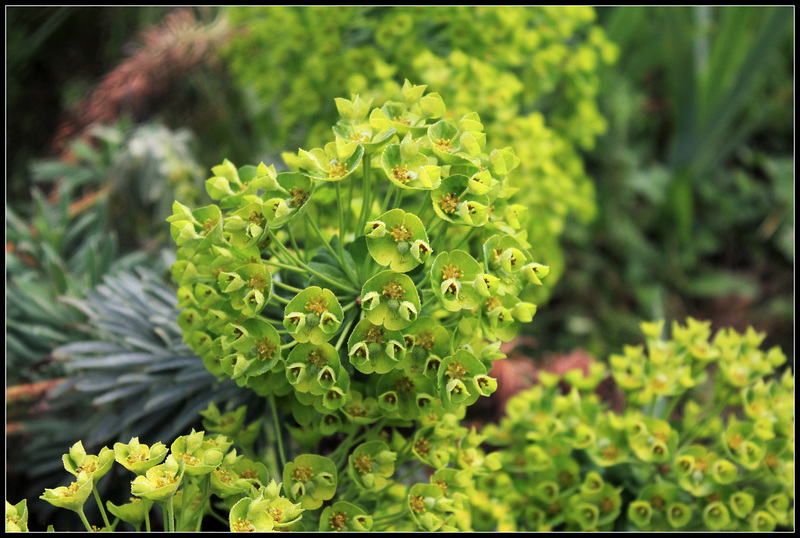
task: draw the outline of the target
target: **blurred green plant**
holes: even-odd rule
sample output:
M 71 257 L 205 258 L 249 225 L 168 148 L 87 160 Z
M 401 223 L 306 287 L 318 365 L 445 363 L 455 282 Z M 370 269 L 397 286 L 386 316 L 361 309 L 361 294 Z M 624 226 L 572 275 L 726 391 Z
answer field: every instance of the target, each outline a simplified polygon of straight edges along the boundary
M 556 305 L 533 330 L 545 349 L 584 346 L 600 357 L 635 336 L 639 319 L 680 319 L 688 314 L 711 320 L 718 326 L 744 327 L 753 323 L 792 354 L 793 174 L 793 60 L 790 7 L 722 7 L 619 7 L 599 10 L 600 22 L 622 53 L 614 71 L 605 71 L 600 101 L 610 128 L 586 160 L 597 185 L 598 218 L 591 228 L 567 228 L 564 237 L 571 266 L 582 269 L 571 272 L 557 293 Z M 558 334 L 559 342 L 547 335 Z
M 31 163 L 32 174 L 41 187 L 33 189 L 31 207 L 7 206 L 7 234 L 6 238 L 8 290 L 7 312 L 9 381 L 11 385 L 59 376 L 58 369 L 32 369 L 32 365 L 47 366 L 51 349 L 71 340 L 84 318 L 58 297 L 82 298 L 86 291 L 100 283 L 104 275 L 139 265 L 157 264 L 159 241 L 163 244 L 167 234 L 158 231 L 153 222 L 167 217 L 171 209 L 164 201 L 180 193 L 199 202 L 204 194 L 198 189 L 200 169 L 194 159 L 191 135 L 185 131 L 171 131 L 158 124 L 146 124 L 133 128 L 124 122 L 114 126 L 95 126 L 91 139 L 77 139 L 69 147 L 74 160 L 54 159 L 37 160 Z M 41 189 L 47 189 L 50 193 L 46 198 Z
M 537 248 L 537 255 L 552 268 L 546 285 L 527 292 L 534 302 L 542 302 L 563 271 L 563 259 L 558 240 L 568 222 L 588 223 L 595 213 L 593 185 L 584 170 L 579 149 L 592 147 L 596 136 L 606 128 L 597 106 L 600 71 L 615 60 L 617 50 L 594 20 L 594 11 L 588 7 L 360 7 L 271 7 L 242 7 L 223 10 L 233 25 L 242 30 L 229 42 L 224 54 L 239 85 L 252 95 L 253 111 L 266 148 L 275 155 L 289 148 L 321 145 L 331 123 L 336 121 L 335 96 L 358 94 L 363 98 L 400 99 L 400 84 L 406 79 L 428 86 L 450 103 L 447 119 L 454 121 L 473 110 L 479 114 L 487 134 L 501 146 L 513 144 L 522 164 L 513 186 L 522 188 L 520 200 L 534 216 L 527 225 L 527 240 Z

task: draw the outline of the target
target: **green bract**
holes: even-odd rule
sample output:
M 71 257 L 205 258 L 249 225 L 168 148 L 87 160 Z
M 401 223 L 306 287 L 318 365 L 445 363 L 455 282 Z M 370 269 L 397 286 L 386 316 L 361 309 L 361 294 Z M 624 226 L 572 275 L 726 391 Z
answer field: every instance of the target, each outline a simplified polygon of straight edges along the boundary
M 285 307 L 283 325 L 298 342 L 311 342 L 315 344 L 321 344 L 333 338 L 342 323 L 343 314 L 342 309 L 334 294 L 329 290 L 314 286 L 306 289 L 293 298 Z
M 184 477 L 185 464 L 182 458 L 179 462 L 171 453 L 163 463 L 150 468 L 146 471 L 145 475 L 137 476 L 132 483 L 131 489 L 132 495 L 156 502 L 162 502 L 170 500 L 175 494 L 182 482 Z
M 103 446 L 98 456 L 87 454 L 81 441 L 79 441 L 71 447 L 68 453 L 63 455 L 62 459 L 65 469 L 75 476 L 84 473 L 92 477 L 93 483 L 96 484 L 100 478 L 110 470 L 115 458 L 115 452 Z
M 159 442 L 151 446 L 139 443 L 138 437 L 134 437 L 128 444 L 118 443 L 114 444 L 114 452 L 115 460 L 130 471 L 140 475 L 145 474 L 147 470 L 161 463 L 168 453 L 167 449 L 163 444 Z
M 369 251 L 375 261 L 382 266 L 386 266 L 397 272 L 407 272 L 425 262 L 432 252 L 424 226 L 419 218 L 400 209 L 393 209 L 379 217 L 374 221 L 368 222 L 365 231 Z
M 298 503 L 306 510 L 312 510 L 320 507 L 324 501 L 331 499 L 335 495 L 337 482 L 336 466 L 330 459 L 320 456 L 309 454 L 305 454 L 298 457 L 284 467 L 283 476 L 286 491 L 290 500 Z
M 79 512 L 83 511 L 83 506 L 91 494 L 93 483 L 91 474 L 82 472 L 77 475 L 77 479 L 68 486 L 64 486 L 53 489 L 46 489 L 44 493 L 40 498 L 57 507 Z
M 28 519 L 27 500 L 24 499 L 15 505 L 10 504 L 6 499 L 6 532 L 28 532 L 28 527 L 27 521 Z
M 363 287 L 361 296 L 362 308 L 370 321 L 377 325 L 382 325 L 389 330 L 401 330 L 409 326 L 418 317 L 421 305 L 419 296 L 413 281 L 407 275 L 391 271 L 383 271 L 366 282 Z

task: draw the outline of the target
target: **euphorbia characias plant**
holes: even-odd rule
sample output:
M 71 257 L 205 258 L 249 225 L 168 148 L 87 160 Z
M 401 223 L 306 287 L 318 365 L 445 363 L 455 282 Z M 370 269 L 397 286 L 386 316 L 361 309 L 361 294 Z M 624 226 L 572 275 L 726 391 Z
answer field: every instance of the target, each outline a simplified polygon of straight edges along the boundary
M 527 210 L 515 203 L 507 179 L 520 164 L 512 148 L 490 149 L 477 113 L 452 118 L 440 96 L 406 81 L 401 100 L 377 107 L 358 97 L 336 99 L 340 117 L 326 146 L 283 155 L 289 171 L 265 164 L 237 167 L 227 160 L 214 168 L 205 188 L 216 203 L 195 209 L 175 201 L 169 229 L 178 248 L 172 274 L 178 286 L 178 323 L 186 343 L 221 382 L 229 378 L 267 399 L 268 416 L 248 416 L 248 405 L 226 410 L 224 401 L 210 404 L 201 414 L 204 430 L 180 436 L 169 445 L 141 443 L 137 437 L 91 455 L 79 441 L 63 457 L 64 468 L 76 478 L 70 485 L 46 490 L 40 499 L 77 513 L 87 530 L 93 530 L 82 507 L 94 494 L 107 531 L 122 522 L 151 531 L 151 506 L 161 506 L 164 529 L 198 531 L 212 515 L 232 531 L 313 530 L 329 531 L 548 530 L 668 529 L 771 530 L 793 521 L 793 375 L 767 380 L 786 359 L 779 350 L 757 351 L 764 335 L 721 331 L 710 341 L 708 326 L 690 319 L 686 326 L 674 325 L 672 340 L 662 340 L 662 323 L 642 324 L 647 346 L 629 347 L 603 364 L 559 376 L 540 371 L 539 384 L 509 401 L 505 420 L 477 431 L 461 424 L 469 406 L 497 391 L 491 363 L 504 357 L 499 344 L 511 340 L 536 313 L 536 305 L 520 299 L 529 285 L 540 285 L 549 272 L 526 239 Z M 101 503 L 96 485 L 116 461 L 131 474 L 129 503 Z M 592 392 L 609 371 L 628 401 L 622 414 L 609 411 Z M 28 504 L 6 502 L 6 530 L 27 530 Z M 688 396 L 711 382 L 713 393 L 700 399 Z M 256 443 L 263 427 L 269 445 Z

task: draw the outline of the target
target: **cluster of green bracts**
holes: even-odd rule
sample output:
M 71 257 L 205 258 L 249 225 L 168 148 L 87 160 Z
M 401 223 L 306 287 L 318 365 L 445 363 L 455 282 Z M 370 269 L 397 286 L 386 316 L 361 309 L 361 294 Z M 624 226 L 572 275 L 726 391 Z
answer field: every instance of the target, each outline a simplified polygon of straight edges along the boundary
M 323 147 L 284 156 L 292 171 L 276 172 L 274 165 L 236 167 L 228 161 L 214 169 L 206 190 L 219 203 L 194 210 L 177 202 L 169 220 L 179 256 L 172 269 L 179 288 L 180 324 L 187 342 L 214 375 L 231 378 L 265 396 L 287 397 L 300 423 L 312 415 L 325 434 L 383 418 L 415 419 L 428 413 L 431 404 L 456 413 L 497 387 L 488 375 L 498 342 L 511 339 L 537 308 L 517 298 L 522 289 L 547 274 L 548 268 L 534 262 L 525 239 L 526 208 L 509 202 L 514 190 L 506 186 L 505 178 L 519 163 L 510 148 L 487 152 L 481 122 L 474 112 L 457 120 L 444 119 L 446 108 L 438 94 L 424 94 L 425 87 L 405 84 L 402 102 L 390 102 L 376 109 L 358 98 L 336 100 L 342 119 L 332 128 L 336 139 Z
M 98 455 L 87 454 L 81 442 L 76 443 L 63 458 L 64 468 L 77 478 L 70 485 L 46 490 L 40 498 L 58 507 L 74 511 L 79 515 L 87 530 L 115 530 L 119 522 L 129 523 L 137 530 L 151 530 L 151 508 L 156 503 L 162 508 L 164 531 L 199 531 L 204 517 L 213 513 L 209 503 L 214 495 L 229 514 L 230 530 L 270 531 L 289 527 L 301 519 L 304 509 L 296 495 L 287 492 L 288 497 L 281 494 L 281 484 L 271 480 L 264 464 L 237 454 L 230 440 L 222 434 L 207 435 L 203 432 L 193 432 L 189 435 L 178 437 L 169 448 L 159 442 L 149 447 L 133 437 L 128 444 L 116 443 L 113 450 L 103 446 Z M 119 506 L 108 500 L 104 507 L 97 490 L 97 483 L 111 468 L 115 462 L 135 475 L 130 485 L 131 501 Z M 103 526 L 92 527 L 84 514 L 84 505 L 93 492 L 103 519 Z M 9 530 L 9 506 L 14 517 L 12 529 L 27 530 L 16 520 L 27 516 L 24 505 L 11 506 L 7 504 L 7 530 Z M 110 522 L 109 513 L 116 519 Z
M 642 323 L 646 345 L 625 347 L 624 353 L 610 357 L 611 373 L 628 400 L 622 414 L 611 410 L 592 392 L 606 376 L 606 366 L 597 362 L 587 375 L 576 369 L 562 376 L 540 373 L 540 384 L 510 400 L 502 424 L 483 428 L 490 442 L 504 447 L 495 453 L 502 461 L 502 471 L 479 479 L 473 506 L 484 507 L 486 518 L 502 529 L 649 530 L 772 530 L 790 525 L 793 520 L 794 457 L 793 378 L 789 369 L 779 378 L 772 375 L 786 360 L 780 349 L 758 350 L 764 336 L 750 329 L 745 334 L 723 329 L 711 340 L 709 325 L 690 318 L 685 326 L 673 323 L 671 339 L 663 338 L 663 323 Z M 564 395 L 559 385 L 563 380 L 573 387 Z

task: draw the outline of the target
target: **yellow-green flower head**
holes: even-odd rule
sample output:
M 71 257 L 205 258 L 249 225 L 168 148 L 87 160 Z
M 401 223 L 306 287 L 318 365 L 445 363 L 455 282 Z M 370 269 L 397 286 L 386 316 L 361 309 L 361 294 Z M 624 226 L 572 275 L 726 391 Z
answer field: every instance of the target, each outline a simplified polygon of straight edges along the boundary
M 299 344 L 293 348 L 286 361 L 286 376 L 291 385 L 299 392 L 322 396 L 337 388 L 344 393 L 349 385 L 349 376 L 346 370 L 341 366 L 337 350 L 330 343 L 314 344 L 309 342 Z M 344 403 L 343 399 L 340 403 Z
M 360 391 L 351 389 L 347 392 L 345 404 L 341 409 L 342 413 L 347 417 L 347 420 L 353 423 L 362 425 L 374 423 L 382 417 L 375 398 L 369 397 L 365 397 Z
M 276 177 L 275 186 L 262 194 L 260 198 L 263 202 L 262 213 L 270 227 L 276 229 L 281 227 L 303 213 L 314 191 L 314 181 L 306 175 L 296 172 L 281 172 Z
M 348 354 L 350 362 L 357 370 L 365 374 L 375 373 L 384 374 L 401 365 L 406 354 L 405 341 L 402 333 L 398 331 L 390 331 L 383 326 L 374 324 L 368 319 L 362 319 L 354 328 L 348 340 Z
M 441 358 L 451 354 L 451 335 L 440 323 L 430 316 L 421 316 L 403 332 L 407 357 L 403 367 L 408 375 L 424 375 L 436 380 L 436 378 Z
M 173 496 L 183 481 L 184 473 L 185 460 L 178 461 L 172 454 L 168 455 L 163 463 L 148 469 L 144 475 L 137 476 L 132 483 L 131 489 L 132 495 L 156 502 L 164 502 L 168 500 Z
M 477 288 L 473 285 L 476 280 L 484 271 L 479 263 L 467 252 L 460 250 L 454 250 L 449 252 L 442 252 L 436 257 L 431 267 L 431 282 L 433 286 L 433 292 L 440 302 L 448 311 L 457 312 L 463 309 L 476 309 L 481 302 L 481 297 Z
M 379 264 L 398 272 L 407 272 L 424 263 L 430 256 L 432 252 L 424 226 L 417 216 L 398 208 L 390 210 L 373 221 L 368 222 L 364 230 L 369 251 L 373 259 Z
M 138 437 L 134 437 L 127 444 L 119 443 L 115 443 L 114 448 L 114 456 L 116 461 L 130 471 L 138 475 L 145 474 L 148 469 L 161 463 L 168 453 L 166 446 L 159 442 L 151 446 L 140 443 Z
M 272 291 L 272 277 L 268 268 L 260 263 L 249 263 L 228 271 L 220 271 L 217 276 L 217 284 L 220 292 L 229 298 L 228 304 L 248 318 L 258 315 L 266 305 L 270 298 Z
M 407 504 L 413 518 L 420 528 L 420 529 L 431 532 L 438 530 L 443 526 L 445 517 L 456 509 L 453 506 L 453 501 L 444 496 L 441 489 L 438 485 L 430 484 L 415 484 L 409 491 L 407 498 Z
M 471 226 L 480 227 L 487 223 L 489 215 L 489 198 L 484 194 L 475 194 L 469 177 L 461 174 L 453 174 L 443 179 L 439 185 L 431 191 L 431 200 L 436 214 L 447 222 Z
M 77 476 L 76 480 L 67 486 L 63 486 L 52 489 L 46 489 L 43 494 L 39 498 L 48 502 L 54 506 L 78 512 L 82 511 L 83 506 L 91 493 L 93 489 L 93 482 L 91 473 L 81 472 Z
M 245 320 L 241 323 L 231 323 L 227 325 L 221 338 L 221 347 L 230 355 L 221 361 L 225 373 L 235 379 L 242 377 L 255 377 L 266 373 L 273 369 L 282 359 L 281 347 L 282 341 L 276 329 L 262 317 L 255 317 Z
M 211 205 L 200 208 L 193 211 L 189 208 L 176 201 L 173 205 L 173 214 L 167 220 L 170 224 L 170 233 L 180 251 L 189 257 L 198 252 L 203 252 L 215 245 L 224 245 L 222 214 L 218 205 Z
M 24 499 L 15 505 L 13 505 L 6 500 L 6 532 L 28 532 L 28 519 L 27 500 Z
M 292 524 L 300 519 L 303 511 L 299 504 L 294 503 L 283 497 L 271 497 L 262 490 L 256 498 L 245 497 L 236 502 L 231 509 L 229 515 L 229 523 L 231 532 L 263 532 L 275 530 Z
M 446 110 L 443 100 L 437 93 L 425 94 L 426 85 L 413 85 L 406 79 L 402 88 L 402 102 L 396 102 L 390 101 L 386 103 L 379 109 L 373 109 L 370 115 L 370 124 L 376 129 L 382 131 L 393 127 L 399 136 L 404 136 L 409 133 L 416 137 L 425 135 L 428 128 L 426 124 L 427 120 L 442 117 Z
M 458 127 L 446 120 L 442 120 L 430 126 L 427 134 L 433 153 L 439 162 L 446 164 L 459 164 L 472 163 L 481 153 L 486 143 L 486 135 L 482 131 L 483 127 L 477 113 L 473 112 L 461 118 Z
M 376 325 L 382 325 L 389 330 L 401 330 L 407 327 L 417 318 L 421 307 L 419 296 L 416 288 L 411 278 L 404 274 L 388 270 L 375 275 L 364 284 L 361 295 L 362 308 L 366 313 L 366 318 Z
M 310 454 L 299 455 L 293 462 L 288 462 L 283 471 L 283 481 L 288 499 L 301 505 L 303 509 L 310 510 L 317 509 L 327 500 L 331 499 L 336 494 L 337 473 L 335 464 L 329 459 L 322 456 Z
M 430 379 L 420 374 L 409 374 L 401 370 L 393 370 L 380 377 L 376 389 L 378 405 L 385 417 L 396 418 L 411 420 L 428 413 L 436 398 L 435 385 Z
M 369 491 L 377 491 L 383 489 L 394 472 L 394 463 L 398 454 L 389 450 L 388 445 L 382 441 L 369 441 L 358 446 L 349 457 L 348 471 L 352 479 L 363 489 Z
M 170 447 L 171 457 L 182 462 L 185 467 L 185 473 L 192 475 L 204 475 L 212 472 L 223 460 L 225 454 L 232 443 L 222 436 L 206 436 L 204 431 L 197 432 L 193 430 L 191 434 L 178 437 Z
M 301 173 L 317 180 L 326 181 L 339 181 L 351 175 L 361 163 L 365 148 L 359 144 L 339 144 L 330 141 L 324 148 L 316 148 L 309 151 L 299 150 L 297 160 L 289 164 Z
M 326 507 L 323 511 L 320 518 L 320 531 L 336 531 L 340 532 L 355 531 L 368 531 L 372 529 L 373 523 L 373 517 L 367 514 L 365 510 L 351 503 L 343 501 L 339 501 L 330 506 Z
M 409 132 L 399 144 L 389 144 L 382 153 L 381 160 L 382 169 L 392 183 L 398 187 L 411 190 L 430 190 L 437 187 L 441 181 L 441 169 L 433 159 L 420 152 L 420 147 L 423 141 L 422 137 L 414 140 Z
M 63 455 L 62 459 L 65 469 L 72 474 L 77 476 L 81 473 L 86 473 L 92 477 L 94 484 L 111 469 L 114 461 L 115 455 L 114 451 L 104 446 L 98 455 L 93 455 L 87 454 L 83 446 L 82 441 L 78 441 L 70 449 L 68 453 Z
M 321 344 L 331 339 L 337 332 L 342 322 L 344 312 L 332 291 L 315 286 L 311 286 L 299 293 L 287 304 L 284 314 L 283 325 L 296 340 L 301 343 L 310 342 L 316 344 Z
M 472 405 L 481 395 L 488 396 L 496 390 L 497 386 L 496 380 L 487 376 L 486 366 L 470 352 L 460 348 L 453 354 L 443 359 L 438 371 L 438 388 L 439 396 L 446 410 L 454 410 L 460 407 Z

